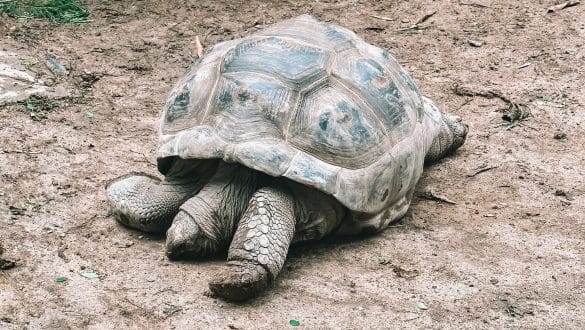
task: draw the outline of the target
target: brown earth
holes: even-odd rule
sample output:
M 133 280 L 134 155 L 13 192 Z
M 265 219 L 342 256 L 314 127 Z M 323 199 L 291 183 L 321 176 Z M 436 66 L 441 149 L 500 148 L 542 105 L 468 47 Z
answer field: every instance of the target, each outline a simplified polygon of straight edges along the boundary
M 585 195 L 584 168 L 585 4 L 546 13 L 555 0 L 381 1 L 340 0 L 302 1 L 90 1 L 86 1 L 93 21 L 79 25 L 55 25 L 42 20 L 0 18 L 1 48 L 37 62 L 29 70 L 50 86 L 66 91 L 65 96 L 34 99 L 33 112 L 23 102 L 0 106 L 0 243 L 5 261 L 16 261 L 15 268 L 0 270 L 0 328 L 211 328 L 224 329 L 287 328 L 294 319 L 304 328 L 585 328 Z M 164 239 L 121 228 L 108 213 L 103 189 L 108 180 L 132 170 L 156 174 L 154 163 L 159 112 L 173 84 L 193 60 L 195 35 L 205 46 L 251 33 L 261 26 L 306 12 L 353 30 L 370 42 L 389 49 L 413 75 L 424 93 L 442 108 L 462 116 L 470 125 L 469 141 L 453 156 L 427 169 L 418 187 L 419 195 L 432 191 L 457 203 L 453 204 L 417 197 L 402 222 L 376 236 L 340 242 L 334 239 L 293 248 L 283 272 L 271 291 L 245 304 L 232 304 L 207 296 L 207 283 L 223 264 L 219 258 L 203 262 L 171 262 L 164 257 Z M 44 63 L 50 53 L 69 71 L 67 75 L 53 74 Z M 426 13 L 436 14 L 413 27 Z M 83 273 L 98 274 L 96 279 L 83 278 Z M 506 124 L 502 114 L 517 118 Z

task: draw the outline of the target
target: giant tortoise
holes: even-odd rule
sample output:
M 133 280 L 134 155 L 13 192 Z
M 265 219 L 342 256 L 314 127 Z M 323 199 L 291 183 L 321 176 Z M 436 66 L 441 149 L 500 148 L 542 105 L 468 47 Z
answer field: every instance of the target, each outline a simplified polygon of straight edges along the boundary
M 113 180 L 107 187 L 107 196 L 117 220 L 124 225 L 148 232 L 166 233 L 166 254 L 172 259 L 204 257 L 228 249 L 227 266 L 209 284 L 212 293 L 229 300 L 243 300 L 257 295 L 273 282 L 283 266 L 290 244 L 319 239 L 327 235 L 341 235 L 379 232 L 406 213 L 425 164 L 441 158 L 461 146 L 467 136 L 467 126 L 457 117 L 439 111 L 432 101 L 422 96 L 410 76 L 387 51 L 367 43 L 347 29 L 305 15 L 274 24 L 247 37 L 217 44 L 196 61 L 171 92 L 161 118 L 158 168 L 164 180 L 135 172 Z

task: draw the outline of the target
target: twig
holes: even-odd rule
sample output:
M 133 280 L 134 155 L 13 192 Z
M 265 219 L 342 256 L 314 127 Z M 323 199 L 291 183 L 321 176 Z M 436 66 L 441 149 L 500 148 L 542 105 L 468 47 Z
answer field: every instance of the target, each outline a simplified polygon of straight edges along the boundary
M 479 174 L 496 168 L 499 166 L 491 165 L 484 165 L 479 167 L 475 170 L 475 171 L 469 174 L 467 174 L 467 177 L 474 177 Z
M 130 149 L 129 151 L 136 154 L 140 155 L 145 159 L 143 160 L 136 160 L 136 162 L 143 162 L 152 165 L 157 165 L 151 161 L 150 160 L 144 153 L 140 152 Z
M 124 300 L 128 303 L 134 306 L 139 309 L 143 310 L 147 310 L 147 309 L 135 303 L 126 297 L 124 297 Z
M 455 84 L 452 89 L 456 95 L 473 97 L 478 96 L 488 98 L 488 99 L 497 98 L 503 101 L 507 104 L 507 108 L 498 109 L 499 112 L 503 112 L 502 118 L 506 123 L 507 128 L 510 129 L 516 126 L 522 126 L 521 121 L 527 120 L 531 115 L 529 108 L 524 104 L 514 102 L 509 98 L 497 91 L 492 90 L 474 91 L 471 88 Z
M 442 195 L 438 194 L 432 190 L 427 190 L 429 191 L 422 192 L 417 194 L 417 196 L 425 199 L 437 201 L 439 202 L 443 202 L 449 204 L 454 205 L 458 204 L 456 202 Z
M 492 90 L 474 91 L 471 88 L 457 84 L 453 85 L 453 90 L 456 95 L 465 96 L 469 96 L 473 97 L 478 96 L 490 99 L 493 98 L 498 98 L 503 101 L 509 104 L 513 103 L 508 97 L 504 96 L 501 92 Z
M 430 18 L 436 14 L 436 11 L 429 13 L 425 15 L 418 21 L 413 25 L 419 25 L 423 23 Z
M 14 150 L 10 150 L 4 149 L 3 152 L 6 153 L 18 153 L 30 155 L 31 154 L 40 154 L 43 152 L 37 151 L 28 151 Z
M 94 215 L 85 221 L 80 224 L 70 227 L 63 232 L 66 234 L 79 229 L 82 228 L 91 222 L 98 217 L 97 213 L 96 215 Z M 101 217 L 103 217 L 102 215 Z
M 368 15 L 371 17 L 382 20 L 389 21 L 394 21 L 394 19 L 389 17 L 384 16 L 372 15 Z
M 547 13 L 551 13 L 554 12 L 580 4 L 580 1 L 566 1 L 566 2 L 556 5 L 552 6 L 547 9 Z
M 518 69 L 526 68 L 527 67 L 531 65 L 533 63 L 527 62 L 523 64 L 518 67 Z
M 492 8 L 486 5 L 475 3 L 470 3 L 460 2 L 459 5 L 463 5 L 476 7 L 481 8 Z
M 414 24 L 409 27 L 400 29 L 399 31 L 403 31 L 415 29 L 416 30 L 422 29 L 423 27 L 419 26 L 437 13 L 435 11 L 425 15 Z

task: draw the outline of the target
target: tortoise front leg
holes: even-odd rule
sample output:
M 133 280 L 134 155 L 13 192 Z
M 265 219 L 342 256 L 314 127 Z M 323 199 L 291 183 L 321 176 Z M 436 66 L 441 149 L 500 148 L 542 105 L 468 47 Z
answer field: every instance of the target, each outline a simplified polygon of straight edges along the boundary
M 211 161 L 195 163 L 190 160 L 173 159 L 171 167 L 164 180 L 142 173 L 132 173 L 118 177 L 107 184 L 106 189 L 106 195 L 113 214 L 119 223 L 132 228 L 151 233 L 164 233 L 169 227 L 173 219 L 179 211 L 179 206 L 186 200 L 201 190 L 215 171 L 217 167 L 217 162 Z
M 180 206 L 179 211 L 167 232 L 166 249 L 167 256 L 172 259 L 197 258 L 213 254 L 228 246 L 236 229 L 237 222 L 243 213 L 251 196 L 262 182 L 262 175 L 258 172 L 237 164 L 231 164 L 220 162 L 217 171 L 205 186 L 200 190 L 198 194 L 188 199 Z
M 179 211 L 179 206 L 188 198 L 199 191 L 205 182 L 196 178 L 188 178 L 162 181 L 155 177 L 140 173 L 132 173 L 115 179 L 106 186 L 106 195 L 113 214 L 118 222 L 126 226 L 146 232 L 153 233 L 164 233 L 170 226 L 173 218 Z
M 229 249 L 227 267 L 215 278 L 209 284 L 210 290 L 215 294 L 230 301 L 242 301 L 256 296 L 268 287 L 281 270 L 285 261 L 289 246 L 295 233 L 295 200 L 289 188 L 283 185 L 276 185 L 271 187 L 266 187 L 255 192 L 251 199 L 247 209 L 241 219 Z

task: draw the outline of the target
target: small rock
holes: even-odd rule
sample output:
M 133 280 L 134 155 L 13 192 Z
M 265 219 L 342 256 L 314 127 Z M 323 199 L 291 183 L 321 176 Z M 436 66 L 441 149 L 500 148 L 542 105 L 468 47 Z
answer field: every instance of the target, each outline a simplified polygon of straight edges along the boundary
M 474 47 L 480 47 L 484 44 L 482 42 L 474 40 L 470 40 L 468 41 L 469 45 L 470 45 Z
M 128 248 L 134 245 L 134 242 L 132 241 L 127 241 L 125 242 L 119 242 L 115 243 L 116 246 L 120 248 Z
M 568 200 L 570 201 L 574 199 L 572 195 L 572 194 L 569 193 L 563 190 L 559 189 L 557 189 L 554 194 L 555 194 L 555 196 L 563 197 Z

